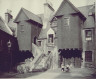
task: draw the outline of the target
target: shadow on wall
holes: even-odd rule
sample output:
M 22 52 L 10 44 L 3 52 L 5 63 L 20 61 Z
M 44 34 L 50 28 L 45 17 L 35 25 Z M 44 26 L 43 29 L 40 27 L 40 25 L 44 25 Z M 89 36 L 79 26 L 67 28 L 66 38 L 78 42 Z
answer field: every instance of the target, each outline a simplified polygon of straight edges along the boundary
M 0 71 L 9 71 L 10 70 L 10 66 L 13 71 L 14 69 L 20 62 L 24 62 L 25 60 L 25 59 L 33 57 L 31 58 L 34 58 L 32 53 L 29 51 L 20 51 L 12 52 L 11 50 L 11 53 L 1 52 L 0 53 Z
M 33 55 L 30 51 L 26 50 L 28 51 L 19 51 L 17 55 L 18 59 L 18 62 L 23 62 L 25 59 L 33 57 Z

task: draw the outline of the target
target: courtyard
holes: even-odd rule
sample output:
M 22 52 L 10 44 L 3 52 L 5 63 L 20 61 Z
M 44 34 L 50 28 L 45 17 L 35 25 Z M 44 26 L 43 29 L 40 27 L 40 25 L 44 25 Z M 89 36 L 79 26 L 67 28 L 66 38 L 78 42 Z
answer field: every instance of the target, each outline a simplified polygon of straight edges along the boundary
M 17 73 L 11 73 L 13 72 L 8 73 L 0 74 L 0 78 L 19 78 L 34 79 L 96 79 L 96 75 L 94 73 L 94 69 L 90 68 L 73 68 L 69 71 L 71 72 L 62 72 L 60 68 L 56 69 L 53 69 L 55 70 L 50 69 L 46 71 L 40 71 L 36 72 L 24 73 L 21 74 Z

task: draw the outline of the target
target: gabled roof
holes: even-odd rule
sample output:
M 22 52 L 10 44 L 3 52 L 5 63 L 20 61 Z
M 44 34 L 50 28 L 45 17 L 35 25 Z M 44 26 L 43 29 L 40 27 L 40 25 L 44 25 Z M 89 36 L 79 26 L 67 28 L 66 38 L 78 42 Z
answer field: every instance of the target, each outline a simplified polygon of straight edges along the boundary
M 79 7 L 78 8 L 86 17 L 87 18 L 85 22 L 84 23 L 84 28 L 94 28 L 95 26 L 95 21 L 94 20 L 95 16 L 90 16 L 90 15 L 94 14 L 95 8 L 93 5 L 89 5 L 85 6 Z M 91 11 L 91 14 L 90 13 Z
M 5 22 L 1 16 L 0 17 L 0 29 L 5 32 L 11 35 L 13 35 L 12 31 L 11 30 Z
M 84 15 L 85 16 L 87 17 L 89 12 L 90 11 L 94 11 L 95 13 L 95 7 L 92 6 L 94 5 L 88 5 L 86 6 L 78 7 L 78 8 Z
M 28 19 L 29 20 L 35 21 L 36 22 L 42 25 L 42 21 L 40 17 L 27 10 L 23 8 L 22 7 L 16 18 L 14 21 L 15 22 L 17 22 L 17 18 L 19 18 L 19 14 L 22 10 L 24 12 Z
M 83 17 L 85 20 L 86 18 L 83 14 L 83 13 L 78 10 L 69 0 L 63 0 L 60 6 L 55 14 L 55 16 L 61 16 L 63 15 L 58 15 L 59 9 L 62 8 L 62 7 L 66 2 L 77 12 L 75 13 L 79 13 L 79 16 Z

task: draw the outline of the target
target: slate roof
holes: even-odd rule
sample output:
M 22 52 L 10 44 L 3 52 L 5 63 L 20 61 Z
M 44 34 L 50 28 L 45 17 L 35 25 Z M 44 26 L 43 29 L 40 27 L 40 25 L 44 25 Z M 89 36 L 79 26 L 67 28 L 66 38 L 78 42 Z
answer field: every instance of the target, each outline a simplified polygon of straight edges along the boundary
M 13 35 L 12 31 L 11 30 L 5 22 L 1 16 L 0 17 L 0 29 L 5 32 L 11 35 Z
M 85 16 L 87 17 L 89 12 L 90 10 L 91 12 L 91 10 L 95 12 L 95 7 L 93 8 L 92 9 L 93 5 L 88 5 L 86 6 L 78 7 L 78 8 L 84 15 Z
M 29 11 L 23 8 L 22 7 L 20 11 L 23 11 L 28 18 L 28 20 L 31 20 L 36 22 L 42 25 L 42 19 L 37 15 L 36 15 Z M 15 20 L 13 21 L 16 22 L 17 17 L 18 19 L 19 14 L 19 12 Z
M 14 19 L 10 19 L 10 21 L 8 23 L 9 28 L 13 31 L 15 31 L 15 35 L 17 38 L 17 25 L 18 24 L 14 23 Z
M 88 5 L 86 6 L 78 7 L 78 8 L 84 15 L 84 17 L 85 15 L 87 19 L 86 20 L 84 23 L 84 28 L 94 28 L 95 25 L 94 20 L 95 16 L 90 16 L 90 11 L 91 11 L 93 15 L 95 11 L 95 6 L 93 5 Z

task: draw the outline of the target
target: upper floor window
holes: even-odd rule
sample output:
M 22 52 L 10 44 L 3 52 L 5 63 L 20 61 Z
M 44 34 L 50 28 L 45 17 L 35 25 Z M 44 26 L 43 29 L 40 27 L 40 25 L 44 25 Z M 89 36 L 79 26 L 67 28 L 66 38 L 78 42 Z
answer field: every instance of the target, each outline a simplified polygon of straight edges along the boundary
M 68 17 L 64 17 L 64 26 L 69 26 L 70 18 Z
M 24 32 L 24 25 L 21 25 L 21 32 Z
M 54 34 L 49 34 L 48 37 L 48 43 L 53 43 L 53 38 L 54 40 L 53 35 Z
M 92 40 L 92 30 L 85 30 L 85 38 L 87 41 Z
M 0 52 L 2 49 L 2 40 L 0 40 Z

